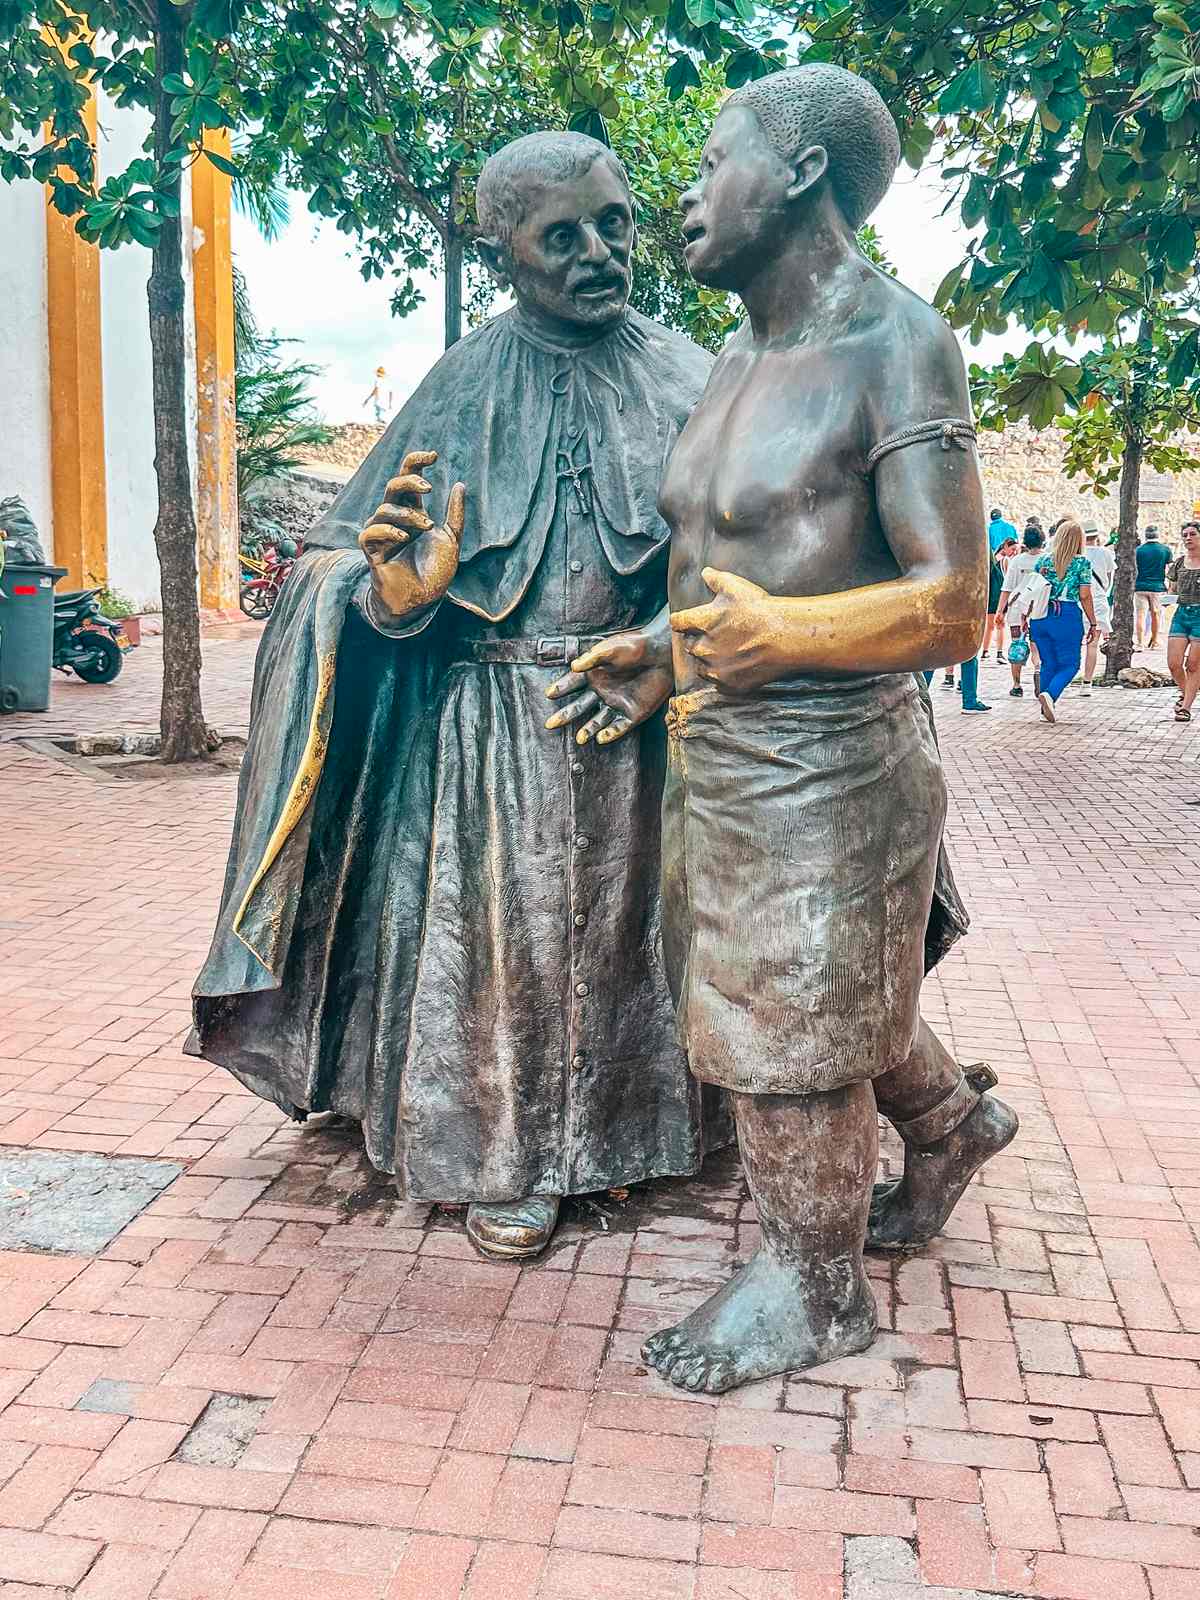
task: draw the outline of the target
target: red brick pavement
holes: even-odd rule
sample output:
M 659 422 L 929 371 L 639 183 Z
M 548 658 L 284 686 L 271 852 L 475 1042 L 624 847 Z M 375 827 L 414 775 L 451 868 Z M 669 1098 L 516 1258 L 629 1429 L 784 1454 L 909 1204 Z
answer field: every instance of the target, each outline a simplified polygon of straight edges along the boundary
M 82 1600 L 443 1600 L 907 1600 L 999 1594 L 1049 1600 L 1193 1600 L 1200 1592 L 1200 1034 L 1197 1029 L 1200 737 L 1170 721 L 1170 695 L 1113 691 L 1065 701 L 1057 728 L 999 694 L 990 718 L 966 718 L 935 688 L 954 800 L 949 833 L 976 930 L 928 985 L 927 1012 L 964 1059 L 991 1058 L 1024 1118 L 1019 1140 L 966 1196 L 942 1239 L 911 1259 L 871 1262 L 886 1331 L 867 1355 L 715 1400 L 680 1397 L 638 1363 L 640 1336 L 696 1303 L 753 1244 L 753 1212 L 728 1162 L 698 1182 L 639 1193 L 603 1232 L 590 1212 L 569 1221 L 549 1258 L 527 1269 L 483 1263 L 466 1245 L 455 1219 L 395 1201 L 343 1132 L 293 1128 L 224 1075 L 182 1055 L 190 983 L 208 938 L 233 801 L 231 776 L 98 783 L 5 737 L 0 747 L 8 942 L 0 974 L 0 1145 L 175 1157 L 187 1170 L 98 1257 L 0 1253 L 0 1598 L 76 1595 Z M 179 1459 L 180 1445 L 213 1394 L 254 1397 L 262 1414 L 244 1453 L 225 1466 Z M 114 713 L 153 718 L 153 651 L 143 649 L 120 693 L 60 689 L 49 725 L 113 727 Z M 209 644 L 212 719 L 241 721 L 252 645 L 237 639 Z M 78 1404 L 99 1381 L 107 1411 Z
M 156 731 L 159 723 L 162 647 L 161 635 L 145 635 L 140 646 L 126 655 L 123 671 L 113 684 L 106 686 L 89 685 L 71 674 L 53 673 L 50 711 L 44 713 L 24 713 L 0 717 L 0 740 L 33 736 L 56 737 L 122 731 Z M 207 721 L 226 732 L 244 729 L 247 719 L 254 653 L 263 625 L 244 620 L 207 626 L 204 631 L 202 694 Z

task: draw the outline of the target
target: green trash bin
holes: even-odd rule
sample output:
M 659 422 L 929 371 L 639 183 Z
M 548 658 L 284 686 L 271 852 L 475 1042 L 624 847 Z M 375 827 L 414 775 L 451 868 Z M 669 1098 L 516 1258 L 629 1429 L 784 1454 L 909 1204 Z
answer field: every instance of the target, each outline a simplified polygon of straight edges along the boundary
M 68 570 L 43 564 L 5 564 L 0 574 L 0 713 L 49 710 L 54 611 L 54 585 Z

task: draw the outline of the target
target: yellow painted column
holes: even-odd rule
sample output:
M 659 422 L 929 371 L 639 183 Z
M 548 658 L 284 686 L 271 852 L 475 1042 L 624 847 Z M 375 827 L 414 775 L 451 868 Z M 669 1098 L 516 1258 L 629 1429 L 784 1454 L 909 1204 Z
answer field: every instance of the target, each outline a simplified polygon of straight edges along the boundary
M 69 571 L 59 587 L 63 590 L 100 585 L 107 581 L 108 558 L 99 250 L 76 234 L 73 220 L 56 211 L 47 197 L 46 220 L 47 302 L 50 396 L 51 477 L 54 561 Z M 83 112 L 94 145 L 97 124 L 94 95 Z
M 231 180 L 202 155 L 190 168 L 194 247 L 193 264 L 197 384 L 197 520 L 200 605 L 206 608 L 236 611 L 238 603 L 239 547 L 236 469 L 234 326 L 231 233 Z M 229 159 L 230 145 L 228 130 L 208 130 L 205 146 Z

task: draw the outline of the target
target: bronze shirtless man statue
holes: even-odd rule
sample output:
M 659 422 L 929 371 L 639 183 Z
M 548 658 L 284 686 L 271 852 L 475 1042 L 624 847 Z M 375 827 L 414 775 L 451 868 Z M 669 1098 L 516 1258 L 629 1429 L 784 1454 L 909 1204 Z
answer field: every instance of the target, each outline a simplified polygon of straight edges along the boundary
M 682 198 L 687 263 L 699 283 L 739 294 L 748 322 L 728 345 L 670 459 L 659 501 L 672 533 L 669 587 L 675 680 L 664 818 L 664 936 L 692 1073 L 733 1092 L 742 1160 L 763 1228 L 762 1248 L 733 1279 L 680 1325 L 650 1337 L 644 1356 L 677 1386 L 713 1392 L 863 1350 L 878 1328 L 862 1248 L 921 1244 L 941 1228 L 974 1172 L 1016 1134 L 1016 1115 L 985 1092 L 996 1080 L 987 1067 L 965 1075 L 918 1014 L 921 979 L 967 925 L 941 847 L 947 794 L 920 670 L 960 662 L 979 646 L 986 600 L 985 523 L 963 363 L 951 332 L 931 308 L 861 255 L 854 233 L 888 189 L 898 158 L 898 133 L 881 98 L 863 79 L 823 64 L 781 72 L 732 94 L 715 122 L 695 184 Z M 643 665 L 660 645 L 612 640 L 575 661 L 579 673 Z M 877 1107 L 905 1141 L 904 1177 L 876 1192 Z

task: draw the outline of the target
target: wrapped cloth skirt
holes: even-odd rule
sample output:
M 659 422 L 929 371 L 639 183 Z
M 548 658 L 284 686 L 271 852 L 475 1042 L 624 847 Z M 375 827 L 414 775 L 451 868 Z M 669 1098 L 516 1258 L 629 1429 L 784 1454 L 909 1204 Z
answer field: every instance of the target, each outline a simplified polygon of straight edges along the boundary
M 823 1091 L 874 1077 L 904 1061 L 914 1045 L 922 977 L 967 925 L 941 846 L 948 797 L 930 713 L 913 675 L 903 674 L 842 681 L 794 680 L 739 699 L 708 688 L 670 702 L 668 774 L 664 798 L 664 943 L 676 998 L 679 1032 L 694 1076 L 739 1092 L 795 1094 Z

